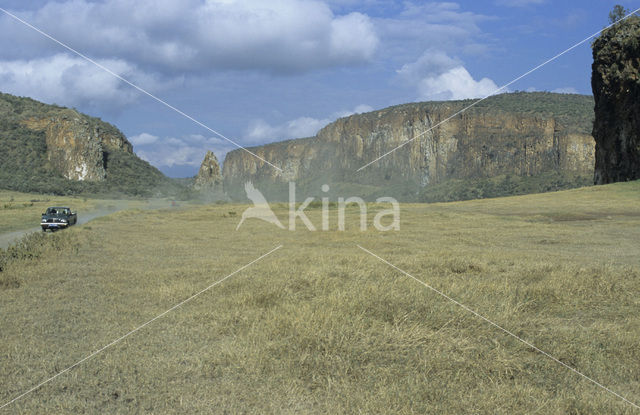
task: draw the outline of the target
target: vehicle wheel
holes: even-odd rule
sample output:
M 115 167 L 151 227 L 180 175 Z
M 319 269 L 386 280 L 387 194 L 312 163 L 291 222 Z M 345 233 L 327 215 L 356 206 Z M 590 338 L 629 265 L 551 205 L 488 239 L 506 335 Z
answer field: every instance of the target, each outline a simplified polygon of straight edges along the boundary
M 41 231 L 46 232 L 46 229 L 44 228 L 41 229 L 43 230 Z

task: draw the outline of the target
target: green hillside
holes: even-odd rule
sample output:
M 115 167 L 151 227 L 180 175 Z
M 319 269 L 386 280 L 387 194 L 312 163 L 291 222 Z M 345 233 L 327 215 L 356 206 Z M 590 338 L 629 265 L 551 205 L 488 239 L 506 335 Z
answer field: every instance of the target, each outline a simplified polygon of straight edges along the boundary
M 171 195 L 178 196 L 186 192 L 186 187 L 165 176 L 157 169 L 131 152 L 124 149 L 103 147 L 103 166 L 106 172 L 105 179 L 101 181 L 85 181 L 69 180 L 54 167 L 48 158 L 45 132 L 36 130 L 25 125 L 25 120 L 77 116 L 89 131 L 98 130 L 113 137 L 121 137 L 128 147 L 132 146 L 116 127 L 99 119 L 82 114 L 70 109 L 54 105 L 49 105 L 27 98 L 0 93 L 0 181 L 0 188 L 25 192 L 47 193 L 60 195 L 83 194 L 119 194 L 133 196 Z

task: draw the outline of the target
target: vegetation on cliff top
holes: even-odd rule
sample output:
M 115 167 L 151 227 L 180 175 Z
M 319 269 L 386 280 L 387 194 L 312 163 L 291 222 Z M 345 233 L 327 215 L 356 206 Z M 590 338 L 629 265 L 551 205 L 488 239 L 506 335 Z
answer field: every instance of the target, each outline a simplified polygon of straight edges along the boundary
M 591 134 L 591 124 L 593 120 L 593 97 L 588 95 L 574 94 L 563 94 L 547 92 L 532 92 L 516 91 L 514 92 L 498 94 L 479 102 L 464 112 L 473 113 L 497 114 L 501 112 L 516 113 L 528 115 L 537 115 L 543 117 L 553 117 L 562 123 L 569 132 Z M 419 104 L 436 105 L 447 104 L 463 108 L 473 104 L 478 99 L 468 99 L 455 101 L 432 101 Z M 399 107 L 416 104 L 404 104 Z
M 594 61 L 599 65 L 598 68 L 599 72 L 608 85 L 614 84 L 633 83 L 640 84 L 640 76 L 639 72 L 640 56 L 638 56 L 638 50 L 640 50 L 640 16 L 632 15 L 609 28 L 603 31 L 602 34 L 592 43 Z M 615 94 L 621 91 L 617 90 L 611 90 L 609 94 Z M 610 15 L 610 19 L 616 19 L 617 14 Z M 627 10 L 622 10 L 623 16 Z

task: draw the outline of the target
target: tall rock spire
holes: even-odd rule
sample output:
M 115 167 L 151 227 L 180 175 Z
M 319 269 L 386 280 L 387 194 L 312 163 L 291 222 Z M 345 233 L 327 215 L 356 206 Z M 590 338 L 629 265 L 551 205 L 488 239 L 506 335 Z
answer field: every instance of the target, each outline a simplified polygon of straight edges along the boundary
M 215 154 L 211 151 L 207 151 L 207 152 L 196 177 L 193 187 L 197 190 L 222 190 L 222 178 L 220 166 Z

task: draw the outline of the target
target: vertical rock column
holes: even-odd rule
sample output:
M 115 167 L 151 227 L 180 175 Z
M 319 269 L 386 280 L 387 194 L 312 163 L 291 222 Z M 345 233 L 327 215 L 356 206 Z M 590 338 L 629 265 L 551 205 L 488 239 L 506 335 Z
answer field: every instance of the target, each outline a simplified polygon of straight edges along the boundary
M 640 17 L 633 16 L 605 31 L 593 44 L 592 86 L 595 102 L 595 119 L 593 129 L 593 136 L 596 142 L 594 182 L 600 184 L 640 179 Z
M 207 152 L 196 177 L 193 187 L 197 190 L 221 190 L 222 184 L 222 178 L 218 161 L 215 155 L 212 151 L 207 151 Z

